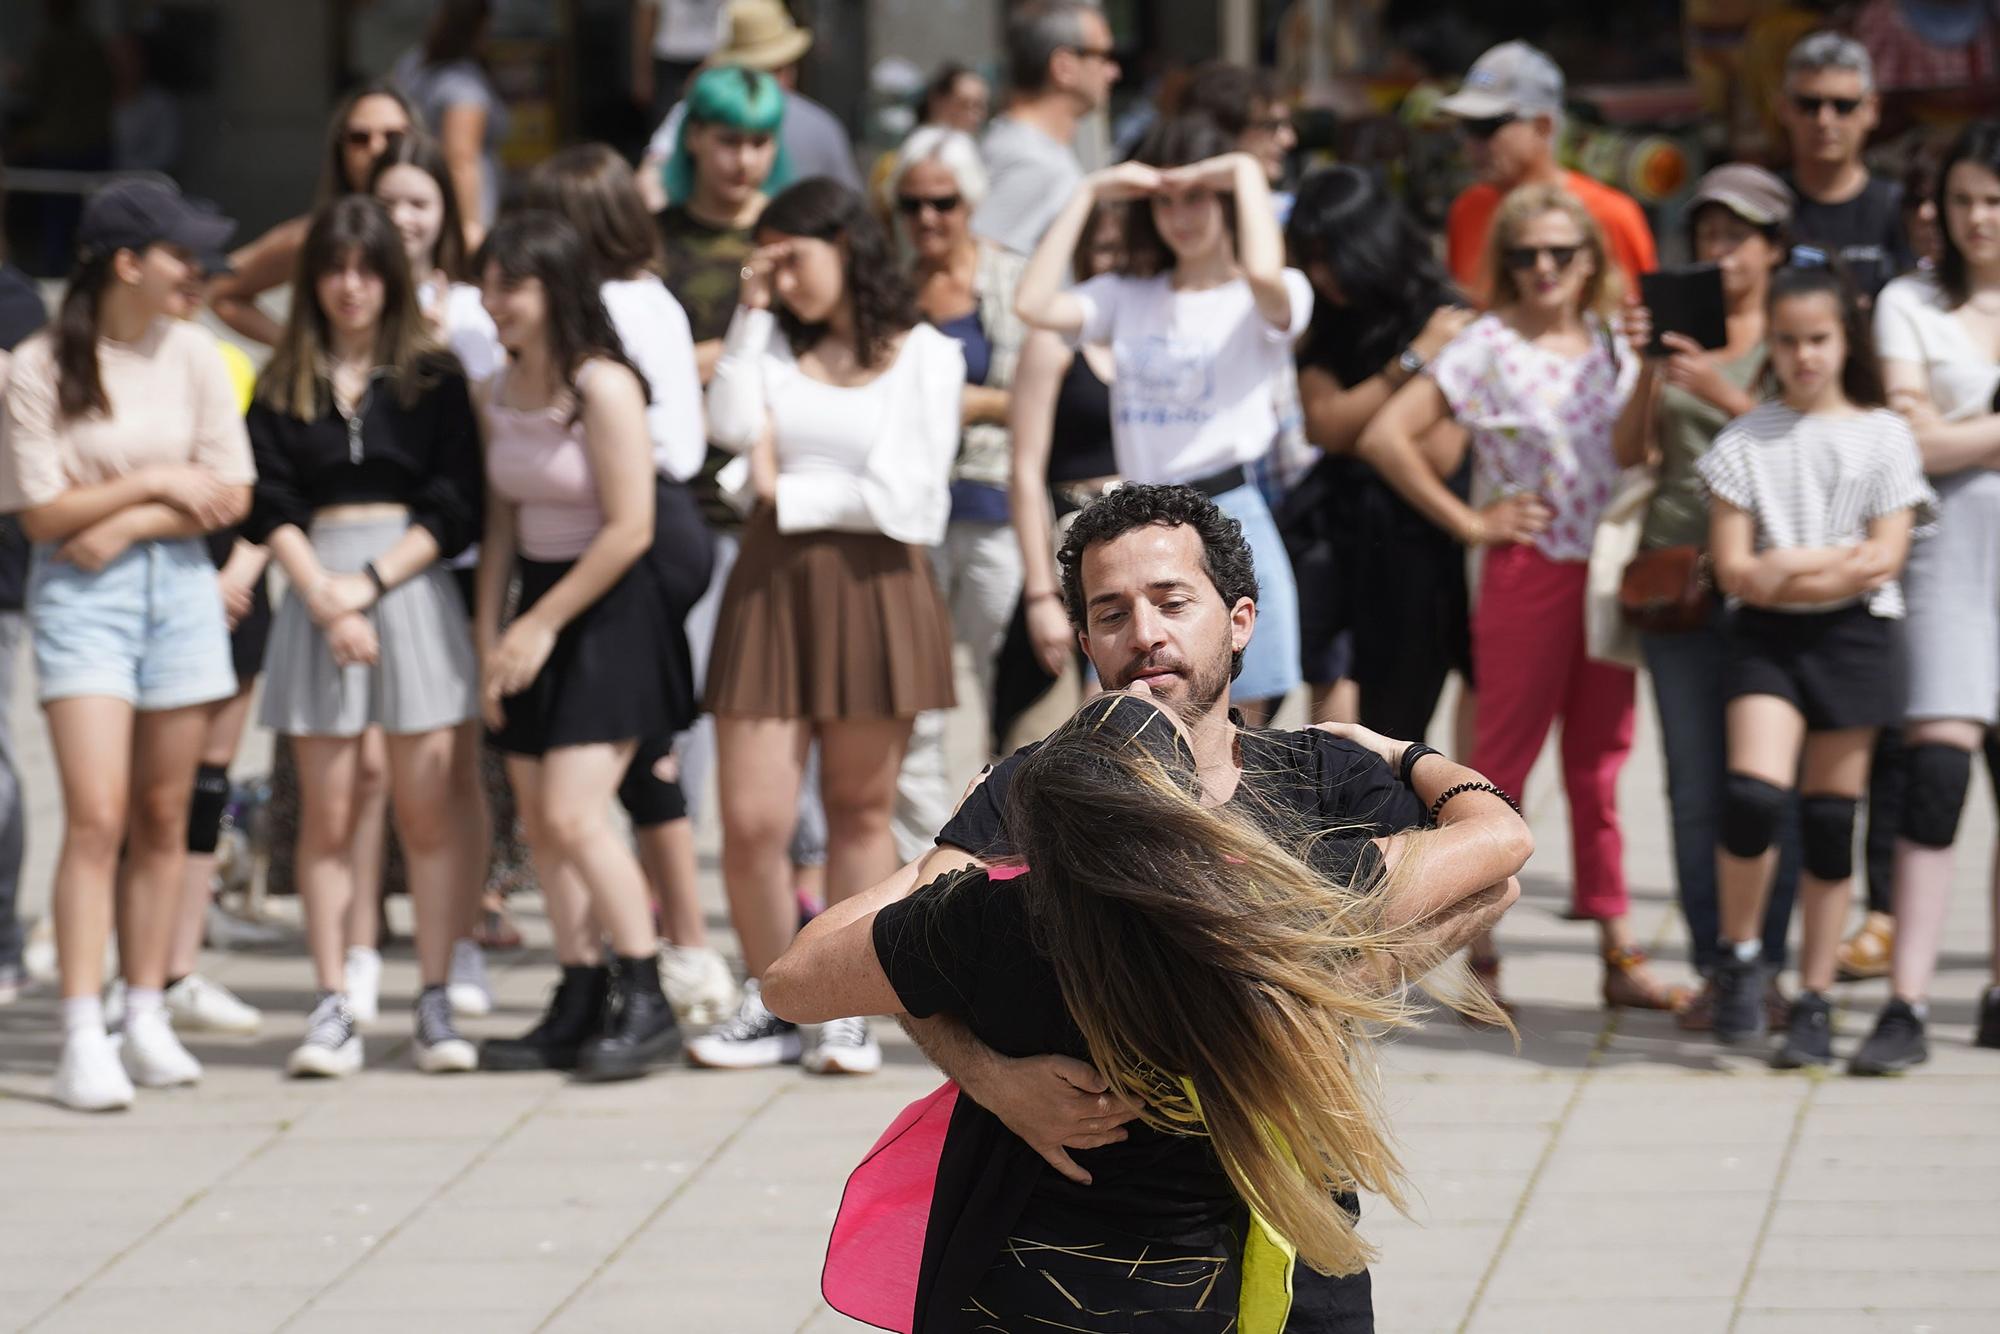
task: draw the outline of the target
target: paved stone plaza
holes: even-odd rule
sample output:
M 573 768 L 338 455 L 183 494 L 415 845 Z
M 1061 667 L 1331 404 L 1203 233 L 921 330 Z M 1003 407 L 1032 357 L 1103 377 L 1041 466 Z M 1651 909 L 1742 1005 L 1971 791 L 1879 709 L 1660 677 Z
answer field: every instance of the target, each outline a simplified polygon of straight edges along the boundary
M 887 1070 L 871 1080 L 817 1081 L 793 1069 L 743 1074 L 684 1071 L 615 1087 L 574 1087 L 553 1076 L 426 1078 L 409 1065 L 407 1006 L 416 980 L 407 949 L 392 955 L 366 1073 L 342 1084 L 288 1084 L 276 1074 L 310 1000 L 307 966 L 295 955 L 212 955 L 205 966 L 269 1014 L 261 1038 L 192 1041 L 209 1070 L 200 1090 L 144 1095 L 131 1113 L 92 1120 L 42 1101 L 54 1052 L 54 1001 L 46 988 L 0 1014 L 0 1327 L 38 1331 L 257 1332 L 812 1331 L 855 1329 L 817 1299 L 821 1250 L 845 1174 L 895 1112 L 938 1078 L 900 1035 L 887 1034 Z M 1504 929 L 1509 994 L 1521 1003 L 1522 1048 L 1442 1019 L 1399 1039 L 1388 1062 L 1388 1092 L 1417 1196 L 1410 1221 L 1373 1206 L 1365 1228 L 1383 1249 L 1375 1287 L 1382 1333 L 1660 1334 L 1969 1334 L 2000 1329 L 2000 1055 L 1968 1046 L 1984 966 L 1992 805 L 1983 782 L 1973 798 L 1929 1067 L 1902 1081 L 1786 1076 L 1678 1033 L 1663 1015 L 1607 1016 L 1598 1006 L 1591 932 L 1560 920 L 1567 863 L 1560 796 L 1546 767 L 1529 792 L 1541 844 L 1524 899 Z M 1672 909 L 1655 738 L 1648 717 L 1624 784 L 1638 925 L 1679 973 L 1679 923 Z M 551 981 L 548 954 L 535 948 L 495 960 L 499 1013 L 466 1026 L 479 1037 L 525 1027 Z M 44 886 L 59 822 L 40 720 L 21 710 L 33 810 L 31 884 Z M 1841 989 L 1841 1051 L 1852 1049 L 1885 991 L 1880 982 Z M 705 864 L 715 921 L 723 923 L 710 838 Z

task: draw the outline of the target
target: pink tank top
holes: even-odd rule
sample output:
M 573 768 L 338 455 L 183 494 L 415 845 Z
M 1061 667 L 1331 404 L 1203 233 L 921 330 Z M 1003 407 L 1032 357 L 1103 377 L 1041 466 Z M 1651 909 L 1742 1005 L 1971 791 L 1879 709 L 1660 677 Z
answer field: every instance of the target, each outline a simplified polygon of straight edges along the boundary
M 582 420 L 569 421 L 576 404 L 567 395 L 542 410 L 520 410 L 503 405 L 507 374 L 504 370 L 494 377 L 487 407 L 486 475 L 494 493 L 517 507 L 516 541 L 521 556 L 539 562 L 571 561 L 581 555 L 605 524 L 594 475 L 584 442 Z M 579 371 L 579 382 L 592 369 L 589 363 Z

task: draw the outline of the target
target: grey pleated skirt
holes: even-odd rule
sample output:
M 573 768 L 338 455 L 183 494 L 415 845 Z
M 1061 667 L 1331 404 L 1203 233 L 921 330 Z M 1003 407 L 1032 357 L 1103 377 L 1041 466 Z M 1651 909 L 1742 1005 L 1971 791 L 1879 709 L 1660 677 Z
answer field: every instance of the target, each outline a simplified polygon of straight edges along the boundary
M 264 677 L 261 722 L 282 735 L 354 737 L 373 724 L 392 734 L 415 734 L 456 726 L 476 716 L 478 673 L 466 609 L 447 567 L 436 563 L 420 575 L 390 590 L 368 613 L 381 647 L 376 665 L 339 666 L 301 598 L 289 589 L 273 626 Z M 321 565 L 331 573 L 357 573 L 395 544 L 410 525 L 407 516 L 313 524 L 310 537 Z

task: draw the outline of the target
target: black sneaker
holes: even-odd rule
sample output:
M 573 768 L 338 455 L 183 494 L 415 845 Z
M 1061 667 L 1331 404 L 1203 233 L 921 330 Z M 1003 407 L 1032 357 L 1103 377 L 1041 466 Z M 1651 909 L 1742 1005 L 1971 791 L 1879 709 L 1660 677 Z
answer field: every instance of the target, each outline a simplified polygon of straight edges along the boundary
M 1992 1049 L 2000 1049 L 2000 985 L 1989 987 L 1982 997 L 1979 1019 L 1974 1040 L 1974 1046 Z
M 1767 1033 L 1763 968 L 1760 960 L 1742 961 L 1726 953 L 1716 964 L 1713 977 L 1715 989 L 1711 1030 L 1716 1040 L 1728 1045 L 1740 1045 L 1763 1037 Z
M 1805 990 L 1792 1002 L 1784 1040 L 1770 1058 L 1771 1065 L 1778 1069 L 1795 1069 L 1828 1065 L 1832 1062 L 1831 1027 L 1833 1007 L 1824 995 Z
M 1849 1062 L 1849 1074 L 1866 1076 L 1896 1074 L 1929 1059 L 1924 1022 L 1907 1002 L 1893 998 L 1880 1013 L 1874 1029 Z
M 614 961 L 610 999 L 601 1033 L 580 1047 L 576 1064 L 576 1077 L 582 1081 L 597 1082 L 635 1078 L 677 1059 L 683 1051 L 683 1038 L 661 986 L 657 956 L 632 958 L 618 958 Z
M 581 1045 L 602 1031 L 610 974 L 605 967 L 564 966 L 561 983 L 555 988 L 543 1017 L 533 1029 L 518 1038 L 489 1040 L 481 1045 L 478 1064 L 482 1070 L 505 1072 L 575 1069 Z

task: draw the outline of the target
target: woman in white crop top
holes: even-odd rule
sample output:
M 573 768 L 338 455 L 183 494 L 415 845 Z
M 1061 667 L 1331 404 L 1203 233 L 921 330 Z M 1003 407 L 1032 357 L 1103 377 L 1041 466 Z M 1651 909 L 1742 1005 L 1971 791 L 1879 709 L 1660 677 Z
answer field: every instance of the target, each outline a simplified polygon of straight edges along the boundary
M 1130 161 L 1089 176 L 1044 235 L 1018 286 L 1017 311 L 1027 323 L 1085 343 L 1109 343 L 1118 365 L 1112 389 L 1113 442 L 1120 475 L 1134 482 L 1187 484 L 1201 490 L 1240 523 L 1253 552 L 1258 586 L 1256 626 L 1231 691 L 1233 701 L 1259 722 L 1301 681 L 1297 600 L 1292 568 L 1265 499 L 1246 470 L 1269 453 L 1279 432 L 1285 379 L 1291 374 L 1291 346 L 1310 321 L 1313 301 L 1309 279 L 1284 265 L 1284 244 L 1263 166 L 1204 117 L 1174 117 L 1150 130 Z M 1127 256 L 1120 270 L 1067 289 L 1070 261 L 1094 206 L 1127 202 Z
M 951 628 L 925 549 L 942 539 L 949 512 L 949 478 L 959 441 L 965 357 L 954 339 L 919 321 L 910 289 L 881 226 L 858 193 L 820 177 L 792 186 L 768 205 L 709 396 L 711 440 L 747 458 L 754 505 L 720 611 L 705 701 L 716 716 L 725 882 L 751 982 L 735 1018 L 689 1046 L 692 1058 L 705 1065 L 740 1067 L 801 1058 L 797 1032 L 763 1008 L 755 980 L 786 949 L 796 925 L 785 853 L 807 746 L 819 741 L 827 822 L 827 898 L 833 903 L 857 893 L 894 871 L 899 861 L 890 826 L 898 775 L 916 713 L 952 705 Z M 867 1072 L 881 1056 L 860 1019 L 826 1025 L 808 1066 L 821 1071 Z
M 490 385 L 484 405 L 488 499 L 474 626 L 483 664 L 482 706 L 507 762 L 555 932 L 563 979 L 542 1022 L 521 1039 L 490 1042 L 481 1051 L 481 1067 L 492 1069 L 574 1068 L 582 1079 L 635 1078 L 680 1054 L 681 1036 L 661 989 L 646 878 L 629 845 L 612 826 L 609 807 L 643 740 L 685 723 L 690 701 L 670 698 L 659 595 L 651 561 L 655 490 L 645 420 L 646 384 L 627 359 L 594 288 L 574 280 L 590 266 L 580 234 L 553 212 L 530 210 L 503 219 L 481 249 L 482 292 L 511 363 Z M 519 574 L 519 607 L 510 625 L 500 625 L 510 581 Z

